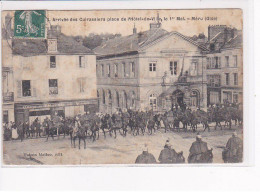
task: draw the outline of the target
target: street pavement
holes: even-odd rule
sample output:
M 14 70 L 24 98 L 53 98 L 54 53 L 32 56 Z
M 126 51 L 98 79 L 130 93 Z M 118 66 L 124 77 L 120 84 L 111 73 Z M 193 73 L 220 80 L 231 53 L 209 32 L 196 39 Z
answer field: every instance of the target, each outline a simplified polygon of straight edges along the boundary
M 100 138 L 94 142 L 89 138 L 86 140 L 87 148 L 85 149 L 82 141 L 81 144 L 81 150 L 78 149 L 78 140 L 76 140 L 76 148 L 72 147 L 69 136 L 52 139 L 50 138 L 46 143 L 46 138 L 30 139 L 25 139 L 22 143 L 20 140 L 4 141 L 3 144 L 3 160 L 4 164 L 19 165 L 81 165 L 92 164 L 96 165 L 101 164 L 134 164 L 138 155 L 142 153 L 142 149 L 146 143 L 148 146 L 148 151 L 153 154 L 158 162 L 158 159 L 160 152 L 163 148 L 167 139 L 170 139 L 173 148 L 178 152 L 182 151 L 187 163 L 187 159 L 189 154 L 190 145 L 194 142 L 197 133 L 189 132 L 176 132 L 169 131 L 165 133 L 163 128 L 150 135 L 148 134 L 136 136 L 129 134 L 125 137 L 118 134 L 116 139 L 107 135 L 106 139 L 104 138 L 103 133 L 100 132 Z M 213 148 L 213 163 L 223 163 L 222 156 L 222 151 L 234 131 L 238 131 L 238 136 L 242 139 L 242 129 L 233 125 L 231 130 L 227 129 L 221 130 L 220 129 L 214 130 L 213 125 L 210 132 L 207 131 L 203 132 L 201 125 L 198 130 L 202 136 L 204 141 L 208 143 L 208 147 Z

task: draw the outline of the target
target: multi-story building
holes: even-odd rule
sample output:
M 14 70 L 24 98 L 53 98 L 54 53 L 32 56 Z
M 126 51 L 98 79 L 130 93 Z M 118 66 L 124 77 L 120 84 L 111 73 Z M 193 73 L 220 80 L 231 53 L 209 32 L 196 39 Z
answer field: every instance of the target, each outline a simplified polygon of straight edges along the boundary
M 107 41 L 95 49 L 97 56 L 97 85 L 100 111 L 105 112 L 113 112 L 120 108 L 128 108 L 146 110 L 163 110 L 171 108 L 175 104 L 181 104 L 186 103 L 188 106 L 206 108 L 207 104 L 207 85 L 206 75 L 204 72 L 206 65 L 206 58 L 204 52 L 208 51 L 207 47 L 201 46 L 189 38 L 177 32 L 168 32 L 161 28 L 161 23 L 157 22 L 150 24 L 150 29 L 146 31 L 137 33 L 137 29 L 133 28 L 133 34 L 128 36 L 120 37 Z
M 23 122 L 27 120 L 32 121 L 37 117 L 41 120 L 47 117 L 51 117 L 55 114 L 66 116 L 68 117 L 83 113 L 86 111 L 97 111 L 96 80 L 96 57 L 92 51 L 81 44 L 72 37 L 67 36 L 62 33 L 60 26 L 51 26 L 48 30 L 47 39 L 12 39 L 12 53 L 11 53 L 13 73 L 14 105 L 15 121 Z M 3 61 L 7 62 L 8 60 L 5 55 Z
M 208 31 L 208 40 L 207 44 L 210 50 L 210 51 L 207 55 L 207 75 L 208 87 L 207 92 L 208 100 L 208 104 L 216 104 L 228 102 L 229 103 L 241 103 L 243 100 L 243 95 L 242 91 L 243 83 L 243 77 L 242 38 L 242 32 L 234 28 L 231 28 L 224 25 L 218 25 L 216 26 L 209 26 Z
M 11 34 L 11 17 L 12 16 L 8 15 L 5 17 L 4 28 L 2 28 L 2 46 L 6 49 L 2 49 L 2 58 L 5 58 L 5 60 L 2 60 L 2 96 L 3 104 L 2 108 L 3 112 L 3 118 L 2 116 L 3 122 L 15 121 L 14 120 L 14 92 L 13 83 L 14 85 L 13 78 L 13 71 L 12 54 L 11 43 L 12 45 L 11 39 L 12 35 Z

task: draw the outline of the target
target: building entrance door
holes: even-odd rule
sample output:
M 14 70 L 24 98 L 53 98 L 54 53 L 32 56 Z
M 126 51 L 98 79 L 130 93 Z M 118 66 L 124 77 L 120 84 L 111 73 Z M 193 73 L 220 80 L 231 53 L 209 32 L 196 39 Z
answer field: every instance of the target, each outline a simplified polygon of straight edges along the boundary
M 182 106 L 184 101 L 184 93 L 180 90 L 175 90 L 172 94 L 173 99 L 172 102 L 173 104 L 177 104 L 178 106 Z

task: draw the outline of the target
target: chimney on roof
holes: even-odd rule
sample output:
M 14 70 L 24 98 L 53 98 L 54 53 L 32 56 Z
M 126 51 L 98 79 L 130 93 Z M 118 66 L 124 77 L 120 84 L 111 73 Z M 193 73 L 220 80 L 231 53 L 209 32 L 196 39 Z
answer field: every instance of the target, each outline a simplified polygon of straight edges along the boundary
M 137 32 L 137 30 L 135 26 L 135 24 L 134 22 L 133 34 L 136 34 Z
M 161 20 L 159 16 L 159 13 L 157 13 L 157 19 L 156 17 L 157 22 L 151 23 L 150 24 L 150 31 L 152 29 L 156 29 L 161 27 L 161 21 L 160 23 Z
M 48 28 L 47 37 L 50 38 L 58 38 L 58 37 L 61 33 L 61 26 L 59 25 L 51 25 L 49 29 Z

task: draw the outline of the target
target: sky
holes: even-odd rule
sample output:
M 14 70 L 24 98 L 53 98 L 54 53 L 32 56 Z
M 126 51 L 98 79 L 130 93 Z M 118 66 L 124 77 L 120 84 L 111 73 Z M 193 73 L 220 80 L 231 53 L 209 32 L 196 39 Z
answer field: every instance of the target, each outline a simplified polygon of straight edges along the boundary
M 132 34 L 134 24 L 136 27 L 138 32 L 148 30 L 151 21 L 130 21 L 129 18 L 134 17 L 150 18 L 155 17 L 156 19 L 158 12 L 161 19 L 162 28 L 168 31 L 177 31 L 187 36 L 197 35 L 203 32 L 207 37 L 208 25 L 225 25 L 237 28 L 237 29 L 241 30 L 243 25 L 242 10 L 238 9 L 202 9 L 200 10 L 107 10 L 85 11 L 47 11 L 47 17 L 49 20 L 46 25 L 60 25 L 64 34 L 69 35 L 77 35 L 86 36 L 91 33 L 121 33 L 123 36 Z M 106 21 L 80 21 L 86 18 L 104 18 Z M 15 11 L 2 11 L 2 24 L 3 26 L 5 14 L 9 13 L 13 17 Z M 205 20 L 205 17 L 213 18 L 213 20 Z M 181 20 L 177 20 L 177 17 L 182 18 Z M 119 21 L 110 21 L 112 20 L 119 19 Z M 195 16 L 195 20 L 191 19 Z M 126 19 L 126 21 L 122 21 L 122 19 Z M 13 24 L 13 18 L 12 20 L 12 26 Z

